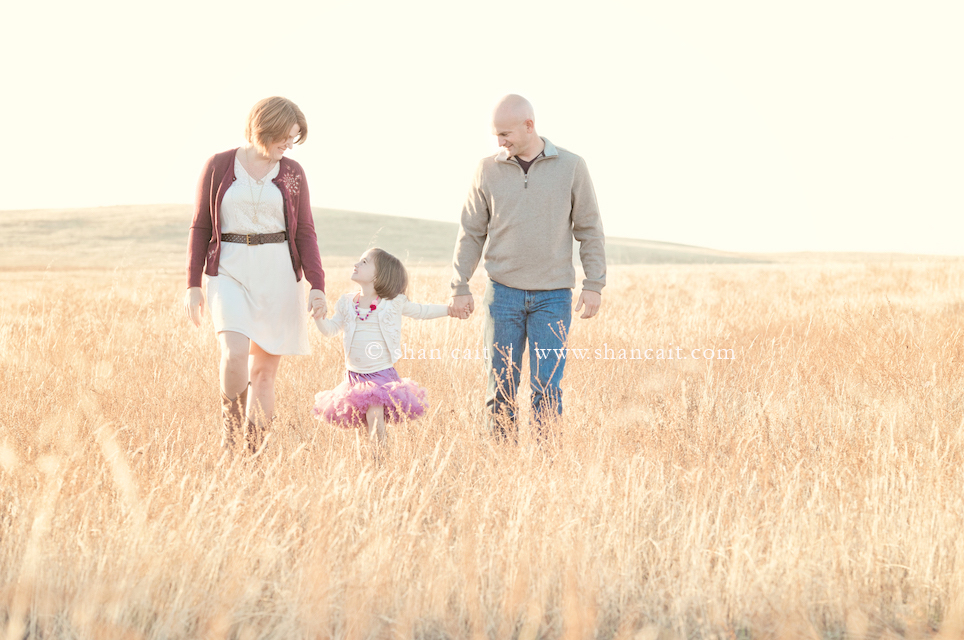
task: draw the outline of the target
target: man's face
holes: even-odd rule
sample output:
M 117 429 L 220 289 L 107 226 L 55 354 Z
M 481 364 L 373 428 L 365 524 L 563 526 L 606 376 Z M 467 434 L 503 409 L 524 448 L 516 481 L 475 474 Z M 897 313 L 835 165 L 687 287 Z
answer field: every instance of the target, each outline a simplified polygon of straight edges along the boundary
M 535 128 L 530 120 L 520 121 L 497 116 L 493 123 L 493 134 L 497 137 L 499 146 L 506 149 L 509 157 L 524 155 L 531 143 L 532 136 L 531 131 Z

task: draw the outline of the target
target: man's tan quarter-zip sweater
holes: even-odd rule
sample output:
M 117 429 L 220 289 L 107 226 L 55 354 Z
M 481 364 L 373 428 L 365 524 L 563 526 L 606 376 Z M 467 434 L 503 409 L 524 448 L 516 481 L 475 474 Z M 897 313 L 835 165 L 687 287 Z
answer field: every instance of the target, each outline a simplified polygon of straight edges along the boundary
M 584 273 L 583 289 L 602 293 L 606 278 L 605 236 L 593 186 L 585 161 L 579 156 L 554 145 L 543 137 L 545 144 L 544 157 L 536 158 L 527 172 L 502 149 L 498 155 L 485 158 L 478 165 L 469 194 L 461 215 L 461 225 L 455 249 L 453 287 L 454 295 L 470 294 L 469 281 L 484 253 L 484 267 L 490 279 L 509 287 L 525 290 L 549 290 L 575 287 L 575 271 L 572 258 L 573 238 L 579 242 L 579 254 Z

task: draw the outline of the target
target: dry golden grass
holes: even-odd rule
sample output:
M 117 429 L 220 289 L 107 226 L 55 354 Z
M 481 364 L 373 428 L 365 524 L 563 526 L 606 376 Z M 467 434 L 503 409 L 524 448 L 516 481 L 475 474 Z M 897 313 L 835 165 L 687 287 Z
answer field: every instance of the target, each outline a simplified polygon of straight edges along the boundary
M 553 443 L 542 450 L 525 431 L 518 446 L 497 443 L 480 430 L 485 375 L 481 360 L 453 360 L 450 351 L 480 346 L 481 318 L 406 323 L 404 342 L 442 350 L 443 359 L 402 361 L 398 370 L 431 390 L 430 416 L 392 429 L 390 453 L 378 463 L 354 434 L 316 425 L 307 412 L 314 392 L 334 386 L 343 376 L 342 342 L 312 333 L 313 356 L 284 359 L 278 387 L 278 426 L 260 460 L 236 463 L 219 457 L 217 345 L 209 324 L 196 331 L 183 316 L 181 275 L 102 271 L 0 273 L 0 383 L 4 400 L 0 442 L 0 638 L 578 638 L 959 637 L 964 629 L 964 428 L 962 327 L 964 263 L 937 260 L 920 264 L 758 265 L 613 268 L 601 318 L 575 322 L 571 340 L 575 347 L 734 349 L 734 360 L 570 361 L 564 382 L 566 410 Z M 440 267 L 415 270 L 410 298 L 442 302 L 449 270 Z M 331 300 L 345 289 L 344 262 L 328 261 Z

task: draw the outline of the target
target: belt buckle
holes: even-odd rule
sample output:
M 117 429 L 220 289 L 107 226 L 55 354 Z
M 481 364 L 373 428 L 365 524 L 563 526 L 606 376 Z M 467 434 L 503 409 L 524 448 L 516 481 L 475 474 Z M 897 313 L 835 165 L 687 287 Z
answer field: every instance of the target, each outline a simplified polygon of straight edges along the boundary
M 245 236 L 246 240 L 246 245 L 248 246 L 252 246 L 252 244 L 259 244 L 258 242 L 252 243 L 252 241 L 251 241 L 253 237 L 257 237 L 257 236 L 250 234 L 249 234 Z

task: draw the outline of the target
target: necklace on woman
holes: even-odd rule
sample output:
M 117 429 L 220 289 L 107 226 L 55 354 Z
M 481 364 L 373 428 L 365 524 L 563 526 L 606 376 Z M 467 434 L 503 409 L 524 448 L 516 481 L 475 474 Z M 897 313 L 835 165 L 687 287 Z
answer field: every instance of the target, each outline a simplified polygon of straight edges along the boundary
M 246 171 L 249 179 L 248 184 L 252 207 L 252 213 L 251 220 L 253 224 L 259 225 L 259 215 L 264 188 L 266 175 L 260 180 L 256 180 L 252 174 L 248 172 L 246 166 Z M 252 182 L 256 182 L 260 186 L 258 196 L 256 202 L 254 195 Z M 245 155 L 246 163 L 248 167 L 253 167 L 250 159 L 249 152 L 250 148 L 245 148 Z
M 361 321 L 365 321 L 376 309 L 379 298 L 376 294 L 375 298 L 371 302 L 369 306 L 369 310 L 363 317 L 359 311 L 360 293 L 355 300 L 354 306 L 356 317 Z

